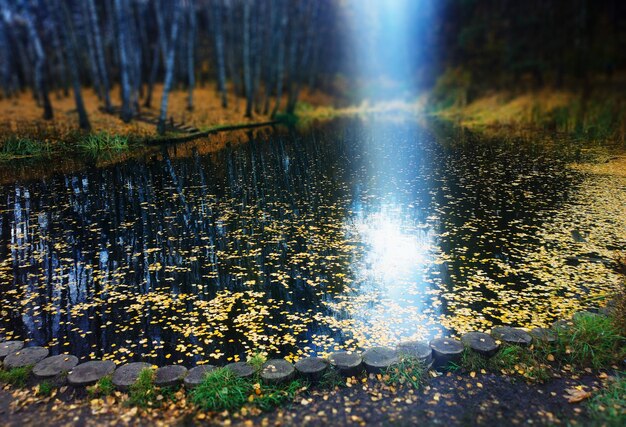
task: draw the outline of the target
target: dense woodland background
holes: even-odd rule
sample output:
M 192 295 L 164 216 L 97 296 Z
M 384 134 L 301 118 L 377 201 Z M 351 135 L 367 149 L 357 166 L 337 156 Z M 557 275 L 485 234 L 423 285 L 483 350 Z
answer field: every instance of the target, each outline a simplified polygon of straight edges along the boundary
M 221 96 L 223 108 L 228 108 L 228 91 L 246 99 L 245 116 L 293 113 L 302 87 L 314 88 L 355 101 L 364 94 L 397 95 L 400 86 L 404 95 L 415 96 L 418 90 L 435 87 L 435 95 L 442 103 L 451 96 L 470 98 L 485 90 L 501 88 L 527 90 L 546 86 L 569 87 L 589 93 L 597 82 L 618 79 L 626 64 L 626 3 L 620 0 L 397 0 L 393 2 L 369 0 L 0 0 L 0 82 L 4 99 L 30 89 L 47 119 L 56 114 L 49 93 L 58 92 L 74 97 L 82 129 L 91 127 L 81 96 L 82 90 L 96 90 L 104 110 L 116 113 L 127 123 L 143 109 L 159 104 L 159 132 L 165 132 L 169 93 L 173 88 L 187 90 L 187 108 L 194 109 L 194 87 L 213 84 Z M 111 90 L 120 91 L 121 105 L 111 105 Z M 156 83 L 163 83 L 162 96 L 157 100 L 152 94 Z M 392 87 L 385 91 L 365 91 L 363 87 Z

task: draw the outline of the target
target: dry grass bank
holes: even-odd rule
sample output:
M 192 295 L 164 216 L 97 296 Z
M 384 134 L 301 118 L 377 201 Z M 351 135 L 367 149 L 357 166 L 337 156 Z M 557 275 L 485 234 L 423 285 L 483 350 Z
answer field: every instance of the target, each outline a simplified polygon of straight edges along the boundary
M 518 94 L 500 91 L 486 94 L 466 103 L 460 102 L 434 109 L 434 114 L 444 119 L 453 121 L 462 126 L 494 136 L 526 136 L 529 132 L 544 131 L 562 133 L 573 137 L 590 140 L 601 140 L 622 145 L 626 143 L 626 101 L 618 91 L 603 87 L 586 94 L 570 90 L 545 89 Z
M 53 119 L 47 121 L 42 119 L 42 109 L 38 107 L 31 93 L 25 92 L 14 98 L 0 100 L 0 141 L 10 136 L 22 138 L 58 140 L 70 138 L 79 132 L 78 119 L 72 95 L 65 97 L 59 91 L 51 95 L 55 115 Z M 245 107 L 245 100 L 234 95 L 229 91 L 228 98 L 229 108 L 221 108 L 221 98 L 212 84 L 194 89 L 194 108 L 191 112 L 187 108 L 187 91 L 183 89 L 171 91 L 167 118 L 172 118 L 174 122 L 192 125 L 200 129 L 220 125 L 240 124 L 267 121 L 270 116 L 262 114 L 256 114 L 251 118 L 244 117 Z M 84 101 L 94 133 L 103 132 L 119 135 L 125 135 L 137 138 L 157 135 L 155 125 L 135 120 L 125 123 L 116 116 L 100 111 L 101 104 L 94 90 L 88 88 L 83 90 Z M 305 89 L 301 92 L 301 99 L 308 104 L 316 106 L 330 103 L 330 98 L 318 92 L 312 93 Z M 156 85 L 151 108 L 142 108 L 141 112 L 158 116 L 162 86 Z M 119 90 L 115 89 L 111 91 L 112 102 L 114 106 L 120 106 Z M 284 107 L 286 100 L 281 104 Z

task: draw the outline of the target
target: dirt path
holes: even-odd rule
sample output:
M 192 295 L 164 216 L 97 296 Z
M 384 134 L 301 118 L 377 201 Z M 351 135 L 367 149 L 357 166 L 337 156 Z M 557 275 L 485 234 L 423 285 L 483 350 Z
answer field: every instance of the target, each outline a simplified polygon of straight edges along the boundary
M 119 404 L 113 397 L 108 401 L 83 399 L 78 400 L 69 395 L 47 400 L 36 399 L 32 390 L 0 390 L 0 423 L 7 426 L 124 425 L 237 425 L 357 426 L 362 425 L 385 426 L 426 425 L 461 426 L 560 425 L 590 425 L 585 403 L 568 403 L 565 390 L 575 388 L 590 391 L 600 388 L 602 383 L 597 375 L 572 376 L 567 378 L 556 378 L 543 385 L 529 385 L 518 379 L 498 375 L 477 373 L 474 377 L 467 375 L 448 374 L 429 379 L 427 385 L 419 391 L 389 387 L 374 379 L 330 392 L 316 392 L 298 397 L 294 403 L 269 413 L 252 413 L 248 410 L 232 414 L 211 415 L 192 412 L 189 408 L 169 408 L 165 410 L 152 410 L 147 413 Z

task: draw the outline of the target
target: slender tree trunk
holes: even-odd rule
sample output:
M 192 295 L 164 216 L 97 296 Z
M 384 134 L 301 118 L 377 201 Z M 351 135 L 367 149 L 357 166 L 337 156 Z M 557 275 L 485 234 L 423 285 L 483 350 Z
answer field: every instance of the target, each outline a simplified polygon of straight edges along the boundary
M 318 11 L 317 19 L 315 25 L 311 27 L 312 31 L 310 32 L 313 37 L 312 43 L 311 62 L 307 68 L 308 74 L 308 86 L 310 90 L 316 90 L 316 86 L 317 72 L 320 50 L 321 42 L 321 37 L 318 30 L 317 26 L 319 25 L 320 19 L 319 17 L 324 15 L 322 11 Z M 320 5 L 316 6 L 321 9 L 323 7 Z
M 146 69 L 147 64 L 152 64 L 152 60 L 151 49 L 145 47 L 151 46 L 150 39 L 146 28 L 148 3 L 138 2 L 136 12 L 137 16 L 138 40 L 141 51 L 141 59 L 138 70 L 138 79 L 139 97 L 144 98 L 144 87 L 150 75 L 144 72 L 152 68 Z
M 277 7 L 275 3 L 272 3 L 272 7 L 269 8 L 269 26 L 267 30 L 268 38 L 267 49 L 266 53 L 268 60 L 265 62 L 266 66 L 264 80 L 264 89 L 263 114 L 268 115 L 270 108 L 270 104 L 271 94 L 275 87 L 275 60 L 273 56 L 277 45 L 280 41 L 278 38 L 279 33 L 277 24 L 278 20 Z
M 10 97 L 12 93 L 10 84 L 11 64 L 11 53 L 10 49 L 6 35 L 4 22 L 0 18 L 0 76 L 3 90 L 6 97 Z
M 155 15 L 157 23 L 158 33 L 159 33 L 158 40 L 160 47 L 162 56 L 164 61 L 167 56 L 167 36 L 165 26 L 165 24 L 162 13 L 162 4 L 160 0 L 155 0 Z
M 295 106 L 293 99 L 294 99 L 295 87 L 298 76 L 298 69 L 297 65 L 298 57 L 298 47 L 300 43 L 301 24 L 303 5 L 304 0 L 297 3 L 294 17 L 292 20 L 290 35 L 290 40 L 287 64 L 287 78 L 288 96 L 286 109 L 287 113 L 293 113 Z
M 234 20 L 234 12 L 232 3 L 225 3 L 226 9 L 228 28 L 228 51 L 227 58 L 229 71 L 233 87 L 233 91 L 236 95 L 235 100 L 235 108 L 238 109 L 238 97 L 241 93 L 240 76 L 236 62 L 236 31 Z
M 132 115 L 130 95 L 131 88 L 130 88 L 129 65 L 127 47 L 128 29 L 126 23 L 126 10 L 123 9 L 122 0 L 114 0 L 115 11 L 117 22 L 119 65 L 120 69 L 121 91 L 122 104 L 121 111 L 121 119 L 126 123 L 130 122 Z
M 57 23 L 63 39 L 66 48 L 72 83 L 75 101 L 76 106 L 79 118 L 79 125 L 81 129 L 90 131 L 91 127 L 83 101 L 81 90 L 81 85 L 78 64 L 76 59 L 77 53 L 76 42 L 72 25 L 71 16 L 65 3 L 61 3 L 57 1 L 56 7 L 59 12 L 56 14 L 60 17 L 63 16 L 63 19 L 59 19 Z
M 246 101 L 245 117 L 251 118 L 252 116 L 253 94 L 251 68 L 251 45 L 250 38 L 251 38 L 250 29 L 251 0 L 244 0 L 243 5 L 243 62 L 244 86 Z
M 140 36 L 136 16 L 137 18 L 136 8 L 140 4 L 136 2 L 131 2 L 126 6 L 125 15 L 127 20 L 126 22 L 128 30 L 126 40 L 126 47 L 128 54 L 129 65 L 130 99 L 131 111 L 135 112 L 139 112 L 139 96 L 141 89 L 141 71 L 142 61 Z
M 221 95 L 222 108 L 228 108 L 228 102 L 226 88 L 226 78 L 224 52 L 224 40 L 222 26 L 222 8 L 221 1 L 214 1 L 210 13 L 212 25 L 214 33 L 214 38 L 216 54 L 218 84 L 218 89 Z
M 63 50 L 62 50 L 57 28 L 54 26 L 52 32 L 52 43 L 54 47 L 56 63 L 58 65 L 55 67 L 57 74 L 58 82 L 61 82 L 63 90 L 63 95 L 67 97 L 69 94 L 69 84 L 67 74 L 67 70 L 64 57 L 63 56 Z
M 317 21 L 319 3 L 313 0 L 309 2 L 309 7 L 307 12 L 302 17 L 303 25 L 307 25 L 307 30 L 305 34 L 304 45 L 300 56 L 299 65 L 296 70 L 292 70 L 295 74 L 294 78 L 296 81 L 289 97 L 289 102 L 287 108 L 288 113 L 293 114 L 298 100 L 300 91 L 305 75 L 304 70 L 310 67 L 310 59 L 313 41 L 316 36 L 315 31 L 315 25 Z
M 146 98 L 144 103 L 144 107 L 151 108 L 152 98 L 154 86 L 156 80 L 158 69 L 159 62 L 160 52 L 158 44 L 154 44 L 153 52 L 154 51 L 149 79 Z
M 148 91 L 148 95 L 146 99 L 145 106 L 150 108 L 152 100 L 154 86 L 157 76 L 159 66 L 159 62 L 165 63 L 167 55 L 167 38 L 164 21 L 162 13 L 162 4 L 160 0 L 154 0 L 154 9 L 157 26 L 158 34 L 157 44 L 155 46 L 155 50 L 151 70 L 150 81 Z M 159 59 L 163 59 L 160 62 Z
M 27 72 L 33 68 L 33 60 L 30 56 L 28 52 L 27 47 L 23 41 L 18 37 L 12 36 L 10 42 L 12 41 L 16 47 L 17 55 L 19 62 L 19 67 L 23 70 L 24 76 L 24 81 L 21 81 L 22 85 L 20 86 L 23 88 L 29 86 L 33 89 L 33 96 L 37 101 L 37 105 L 40 105 L 38 90 L 36 86 L 33 73 Z
M 276 100 L 274 108 L 272 112 L 272 117 L 275 117 L 279 110 L 281 102 L 283 86 L 284 76 L 285 43 L 285 36 L 288 23 L 288 2 L 284 0 L 282 5 L 283 9 L 279 30 L 279 38 L 278 36 L 279 43 L 277 56 L 276 89 Z
M 252 60 L 253 67 L 252 86 L 252 96 L 255 112 L 259 113 L 259 92 L 263 59 L 261 52 L 263 44 L 263 40 L 261 28 L 261 20 L 265 18 L 264 13 L 266 6 L 266 2 L 259 2 L 256 7 L 253 20 L 252 33 Z
M 87 6 L 89 17 L 89 26 L 93 34 L 95 53 L 99 71 L 105 105 L 105 110 L 110 111 L 111 109 L 110 93 L 110 86 L 106 64 L 104 51 L 97 13 L 95 7 L 94 0 L 85 0 Z
M 51 103 L 49 97 L 45 66 L 46 68 L 46 55 L 42 45 L 41 40 L 37 32 L 36 27 L 28 6 L 24 8 L 24 18 L 27 28 L 30 41 L 34 50 L 36 59 L 35 68 L 35 76 L 34 80 L 37 91 L 43 105 L 44 113 L 43 117 L 45 120 L 49 120 L 53 118 L 53 112 Z
M 179 2 L 176 0 L 169 42 L 168 43 L 166 63 L 166 74 L 164 84 L 159 118 L 157 126 L 157 130 L 160 135 L 165 134 L 165 126 L 168 102 L 168 97 L 172 84 L 173 80 L 175 59 L 176 43 L 178 36 L 178 32 L 180 12 L 181 7 Z
M 87 45 L 88 61 L 87 61 L 91 76 L 91 81 L 97 95 L 100 100 L 104 100 L 104 90 L 96 58 L 95 47 L 95 43 L 93 39 L 93 35 L 90 29 L 91 25 L 87 24 L 88 15 L 87 4 L 80 5 L 83 19 L 82 22 L 82 31 Z
M 187 108 L 189 111 L 193 110 L 193 91 L 195 87 L 195 72 L 194 65 L 196 24 L 195 6 L 194 0 L 189 0 L 188 11 L 188 23 L 187 27 L 188 31 L 187 36 L 187 59 L 188 87 Z

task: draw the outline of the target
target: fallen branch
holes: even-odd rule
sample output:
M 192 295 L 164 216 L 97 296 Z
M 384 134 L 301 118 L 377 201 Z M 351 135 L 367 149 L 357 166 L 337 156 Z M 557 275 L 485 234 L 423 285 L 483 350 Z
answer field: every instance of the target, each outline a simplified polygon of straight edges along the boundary
M 267 126 L 271 126 L 281 123 L 278 121 L 268 121 L 266 122 L 262 122 L 241 124 L 217 126 L 204 131 L 202 131 L 186 135 L 175 137 L 159 137 L 146 139 L 144 142 L 149 145 L 164 144 L 170 144 L 186 142 L 220 132 L 245 129 Z

